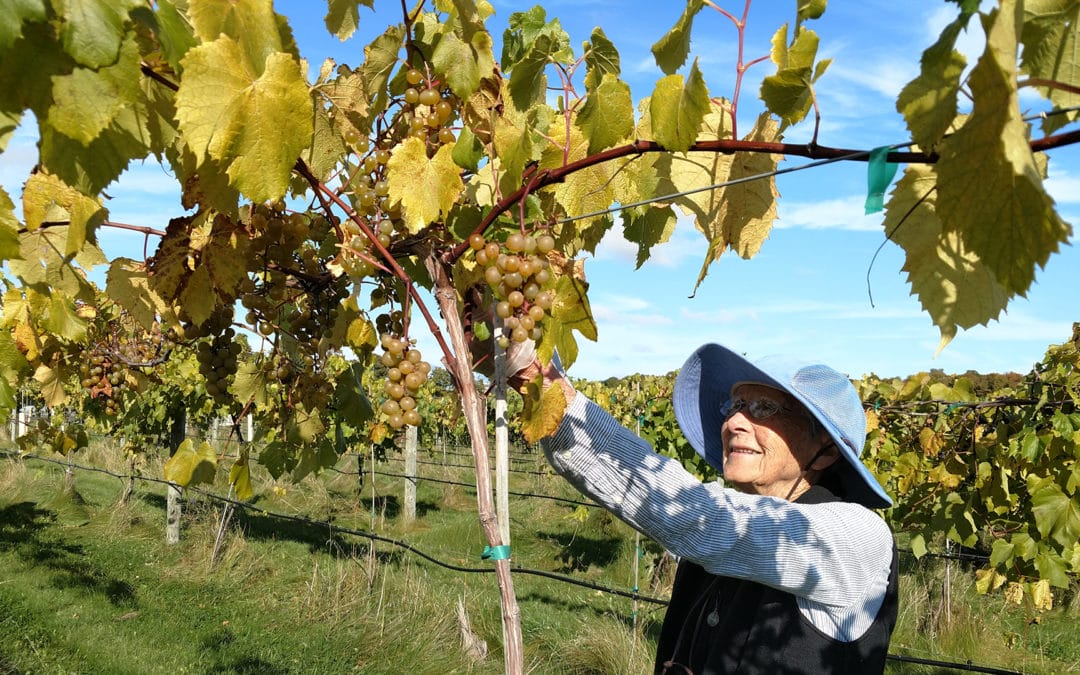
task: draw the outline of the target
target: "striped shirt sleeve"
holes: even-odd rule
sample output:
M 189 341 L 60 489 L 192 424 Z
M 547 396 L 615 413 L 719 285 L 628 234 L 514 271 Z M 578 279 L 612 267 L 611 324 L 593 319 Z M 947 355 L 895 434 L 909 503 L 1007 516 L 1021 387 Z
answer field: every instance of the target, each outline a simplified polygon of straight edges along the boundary
M 542 443 L 551 465 L 574 486 L 675 555 L 689 559 L 714 574 L 752 580 L 794 594 L 805 616 L 824 633 L 843 641 L 855 640 L 872 622 L 885 596 L 894 539 L 884 521 L 869 509 L 852 503 L 798 504 L 771 497 L 744 494 L 715 483 L 702 483 L 677 461 L 654 453 L 648 443 L 632 434 L 598 406 L 579 393 L 572 400 L 557 432 Z

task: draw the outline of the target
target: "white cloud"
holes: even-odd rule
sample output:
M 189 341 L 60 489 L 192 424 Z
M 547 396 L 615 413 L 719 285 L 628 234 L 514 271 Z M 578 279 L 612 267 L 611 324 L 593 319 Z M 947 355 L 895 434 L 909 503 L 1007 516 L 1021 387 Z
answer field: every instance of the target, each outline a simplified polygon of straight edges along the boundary
M 865 196 L 854 195 L 846 197 L 810 202 L 796 202 L 789 200 L 780 200 L 777 228 L 834 229 L 869 231 L 881 231 L 882 213 L 865 215 L 864 210 Z
M 1058 203 L 1076 204 L 1080 202 L 1080 178 L 1063 169 L 1056 169 L 1051 163 L 1051 171 L 1044 183 L 1045 188 Z

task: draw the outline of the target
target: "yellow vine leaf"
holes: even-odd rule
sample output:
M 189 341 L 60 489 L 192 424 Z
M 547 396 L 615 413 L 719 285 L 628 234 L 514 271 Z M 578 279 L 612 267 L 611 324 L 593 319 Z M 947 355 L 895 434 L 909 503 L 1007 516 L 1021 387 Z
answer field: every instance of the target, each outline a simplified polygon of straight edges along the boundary
M 1022 584 L 1018 582 L 1009 582 L 1004 594 L 1006 602 L 1017 605 L 1023 605 L 1024 601 L 1024 592 Z
M 184 75 L 176 96 L 176 116 L 187 143 L 199 164 L 207 156 L 228 165 L 227 172 L 233 185 L 253 202 L 279 198 L 285 193 L 295 161 L 310 145 L 313 128 L 312 100 L 297 60 L 288 54 L 277 52 L 266 57 L 265 68 L 254 68 L 236 41 L 224 36 L 191 49 L 183 59 Z
M 243 451 L 240 456 L 230 469 L 229 476 L 229 481 L 235 491 L 236 498 L 242 501 L 248 501 L 254 494 L 251 483 L 250 470 L 247 451 Z
M 211 484 L 216 474 L 217 466 L 217 457 L 212 447 L 205 441 L 196 449 L 193 442 L 190 438 L 184 440 L 164 466 L 164 476 L 166 480 L 176 483 L 182 487 L 202 483 Z
M 960 233 L 946 230 L 936 212 L 940 196 L 936 188 L 938 177 L 933 167 L 925 165 L 909 165 L 894 189 L 887 206 L 883 228 L 890 238 L 904 250 L 906 255 L 903 267 L 912 291 L 941 333 L 939 352 L 955 337 L 959 328 L 967 328 L 996 319 L 1014 295 L 998 281 L 995 274 L 965 242 Z
M 1003 0 L 1000 10 L 991 13 L 984 21 L 987 34 L 986 49 L 973 69 L 969 81 L 975 103 L 972 112 L 957 132 L 942 140 L 938 164 L 938 213 L 946 232 L 959 235 L 963 249 L 979 257 L 1009 295 L 1025 293 L 1033 281 L 1036 265 L 1042 267 L 1071 235 L 1071 227 L 1059 217 L 1043 185 L 1041 171 L 1029 146 L 1028 129 L 1020 110 L 1016 81 L 1017 39 L 1023 11 L 1015 0 Z
M 1053 594 L 1051 590 L 1049 581 L 1045 579 L 1041 579 L 1031 584 L 1031 595 L 1034 608 L 1041 611 L 1050 611 L 1053 607 Z
M 38 366 L 34 373 L 34 379 L 41 384 L 41 395 L 46 405 L 52 408 L 61 404 L 68 398 L 63 388 L 63 374 L 43 364 Z
M 0 262 L 19 256 L 19 241 L 18 232 L 20 225 L 14 213 L 14 203 L 6 191 L 0 186 Z
M 127 258 L 117 258 L 112 261 L 106 277 L 106 294 L 129 312 L 134 319 L 147 329 L 152 327 L 157 317 L 167 311 L 167 304 L 150 287 L 144 264 Z
M 34 231 L 44 223 L 67 222 L 66 239 L 58 251 L 64 256 L 71 256 L 81 251 L 88 238 L 92 236 L 97 227 L 107 219 L 107 213 L 99 199 L 88 197 L 66 184 L 56 176 L 41 171 L 30 176 L 25 185 L 23 193 L 23 214 L 28 231 Z
M 983 594 L 999 589 L 1007 580 L 1007 577 L 991 567 L 976 571 L 976 589 L 978 593 Z
M 261 74 L 267 57 L 273 53 L 283 51 L 283 45 L 272 3 L 261 0 L 231 0 L 227 3 L 216 0 L 192 0 L 187 11 L 197 37 L 203 42 L 211 42 L 224 34 L 240 44 L 246 56 L 244 60 L 256 74 Z
M 522 432 L 527 442 L 534 443 L 553 434 L 558 428 L 565 413 L 567 402 L 561 387 L 557 386 L 550 386 L 543 390 L 541 376 L 527 384 L 524 396 L 524 408 L 522 414 Z
M 667 149 L 676 152 L 686 152 L 698 137 L 703 118 L 709 113 L 711 102 L 706 85 L 696 59 L 685 82 L 681 74 L 668 75 L 657 82 L 650 103 L 649 113 L 655 140 Z
M 403 208 L 403 217 L 410 232 L 415 234 L 431 223 L 442 220 L 450 211 L 464 188 L 459 169 L 452 159 L 452 147 L 444 144 L 429 160 L 424 142 L 415 138 L 408 138 L 395 148 L 387 165 L 387 179 L 389 186 L 389 199 L 392 204 L 400 204 Z
M 945 442 L 942 436 L 929 427 L 925 427 L 919 431 L 919 442 L 924 455 L 928 457 L 933 457 L 938 455 L 945 446 Z

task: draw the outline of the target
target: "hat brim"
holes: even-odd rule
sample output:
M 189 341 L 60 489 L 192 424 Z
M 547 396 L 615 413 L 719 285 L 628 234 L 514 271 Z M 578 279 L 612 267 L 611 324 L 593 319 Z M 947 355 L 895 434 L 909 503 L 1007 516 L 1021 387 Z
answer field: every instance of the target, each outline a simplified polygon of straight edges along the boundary
M 676 419 L 685 437 L 698 454 L 722 474 L 723 467 L 722 427 L 725 421 L 723 410 L 730 398 L 733 385 L 743 382 L 760 383 L 787 392 L 802 404 L 822 426 L 834 441 L 845 461 L 836 465 L 839 480 L 845 491 L 844 499 L 872 508 L 886 508 L 892 505 L 892 501 L 874 476 L 859 458 L 864 438 L 854 439 L 859 447 L 852 447 L 834 423 L 820 412 L 804 395 L 789 385 L 790 374 L 803 365 L 790 360 L 775 358 L 756 364 L 722 345 L 711 343 L 702 346 L 689 357 L 677 376 L 673 393 L 673 405 Z

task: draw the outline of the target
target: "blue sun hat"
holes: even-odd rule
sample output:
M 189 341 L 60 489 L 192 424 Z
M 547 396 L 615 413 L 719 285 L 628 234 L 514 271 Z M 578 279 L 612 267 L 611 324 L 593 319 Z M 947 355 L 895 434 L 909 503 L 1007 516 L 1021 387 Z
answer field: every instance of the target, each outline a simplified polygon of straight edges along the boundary
M 723 471 L 723 452 L 721 428 L 725 420 L 724 411 L 735 385 L 743 383 L 759 383 L 787 392 L 795 398 L 812 414 L 834 441 L 845 461 L 834 464 L 838 481 L 844 492 L 843 499 L 872 508 L 886 508 L 892 505 L 891 499 L 860 458 L 866 435 L 866 419 L 862 404 L 854 387 L 846 376 L 823 364 L 803 362 L 780 356 L 765 357 L 754 362 L 719 344 L 706 344 L 695 351 L 684 364 L 676 379 L 673 395 L 674 412 L 682 432 L 696 452 L 718 471 Z

